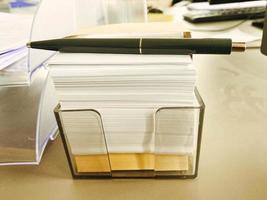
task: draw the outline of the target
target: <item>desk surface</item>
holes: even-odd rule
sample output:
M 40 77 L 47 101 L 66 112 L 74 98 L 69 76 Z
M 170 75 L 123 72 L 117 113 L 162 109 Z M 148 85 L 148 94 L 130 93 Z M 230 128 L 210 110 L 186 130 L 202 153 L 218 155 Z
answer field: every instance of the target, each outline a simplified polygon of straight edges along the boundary
M 70 173 L 60 138 L 48 145 L 44 154 L 41 164 L 37 166 L 12 166 L 0 168 L 0 189 L 1 199 L 76 199 L 162 199 L 205 200 L 210 199 L 235 200 L 240 199 L 244 200 L 267 199 L 267 70 L 267 57 L 260 54 L 258 49 L 250 50 L 243 54 L 234 54 L 230 56 L 195 56 L 194 61 L 198 69 L 198 88 L 205 102 L 206 106 L 199 171 L 199 177 L 194 180 L 156 180 L 152 179 L 146 180 L 139 179 L 89 180 L 73 180 Z

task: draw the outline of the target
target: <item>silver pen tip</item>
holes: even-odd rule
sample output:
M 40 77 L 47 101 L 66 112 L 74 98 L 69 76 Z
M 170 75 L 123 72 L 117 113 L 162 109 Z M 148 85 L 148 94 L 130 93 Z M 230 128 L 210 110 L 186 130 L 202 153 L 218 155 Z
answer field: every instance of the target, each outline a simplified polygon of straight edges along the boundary
M 31 46 L 30 42 L 25 45 L 29 48 L 31 48 Z

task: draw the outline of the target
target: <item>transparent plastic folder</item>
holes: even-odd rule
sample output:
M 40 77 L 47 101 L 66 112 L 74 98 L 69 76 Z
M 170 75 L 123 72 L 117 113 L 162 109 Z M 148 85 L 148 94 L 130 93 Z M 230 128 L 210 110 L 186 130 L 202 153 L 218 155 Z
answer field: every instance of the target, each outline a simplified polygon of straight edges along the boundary
M 194 105 L 179 107 L 169 107 L 156 109 L 154 113 L 154 129 L 148 142 L 143 141 L 143 144 L 148 146 L 143 149 L 148 149 L 152 146 L 153 151 L 133 152 L 130 153 L 124 150 L 118 151 L 114 151 L 111 140 L 112 136 L 105 133 L 105 125 L 103 122 L 101 114 L 96 110 L 92 109 L 74 110 L 62 110 L 59 104 L 55 110 L 55 114 L 68 159 L 71 171 L 74 178 L 105 177 L 118 177 L 122 178 L 133 177 L 153 178 L 157 177 L 176 178 L 194 178 L 197 176 L 201 139 L 202 126 L 205 106 L 196 89 L 195 95 L 196 99 Z M 119 137 L 117 143 L 119 145 Z
M 57 125 L 53 115 L 53 110 L 58 101 L 55 98 L 55 90 L 51 80 L 48 76 L 48 71 L 43 68 L 36 70 L 35 78 L 30 86 L 14 87 L 0 87 L 0 119 L 1 123 L 0 128 L 0 165 L 39 164 L 44 149 L 49 139 L 54 139 L 57 129 Z
M 54 85 L 48 75 L 48 70 L 43 67 L 43 63 L 55 53 L 46 51 L 28 49 L 28 55 L 16 68 L 11 70 L 10 74 L 2 74 L 0 82 L 0 119 L 1 123 L 0 128 L 0 165 L 16 165 L 39 164 L 45 147 L 48 141 L 55 138 L 57 131 L 57 125 L 52 111 L 57 104 Z M 32 25 L 28 41 L 48 39 L 65 36 L 75 30 L 74 21 L 75 23 L 74 12 L 75 10 L 73 6 L 74 1 L 63 1 L 59 0 L 55 1 L 47 0 L 39 1 L 39 5 L 33 18 Z M 4 85 L 1 80 L 6 80 Z M 63 5 L 65 6 L 63 10 Z
M 0 165 L 39 164 L 44 149 L 48 141 L 56 136 L 57 130 L 57 125 L 54 117 L 53 110 L 58 102 L 56 98 L 55 89 L 53 84 L 48 75 L 45 65 L 46 61 L 56 53 L 51 51 L 32 49 L 28 49 L 27 59 L 23 60 L 23 70 L 18 72 L 12 72 L 9 77 L 4 72 L 0 79 Z M 44 40 L 66 37 L 78 31 L 83 28 L 88 28 L 99 25 L 111 23 L 108 19 L 111 0 L 41 0 L 33 19 L 29 41 Z M 139 3 L 131 1 L 123 7 L 112 8 L 112 12 L 123 13 L 128 15 L 124 18 L 118 17 L 115 21 L 113 18 L 112 23 L 131 22 L 140 21 L 144 22 L 146 15 L 146 9 L 145 0 L 139 0 Z M 141 18 L 138 13 L 132 12 L 128 16 L 130 6 L 132 8 L 138 7 L 138 12 L 143 9 Z M 128 11 L 125 13 L 125 6 L 128 6 Z M 21 81 L 14 84 L 15 80 Z M 118 2 L 113 0 L 112 3 Z M 20 69 L 22 67 L 16 66 Z

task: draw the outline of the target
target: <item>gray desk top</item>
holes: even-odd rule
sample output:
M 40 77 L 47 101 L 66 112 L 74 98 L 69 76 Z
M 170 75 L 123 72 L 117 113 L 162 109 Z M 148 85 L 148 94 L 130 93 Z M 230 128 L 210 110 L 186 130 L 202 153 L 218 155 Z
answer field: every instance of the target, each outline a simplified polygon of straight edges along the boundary
M 1 199 L 90 199 L 174 199 L 193 200 L 222 199 L 235 200 L 240 199 L 244 200 L 267 199 L 267 79 L 267 57 L 261 55 L 258 50 L 249 50 L 244 54 L 234 54 L 230 56 L 195 56 L 194 61 L 198 69 L 198 88 L 205 102 L 206 106 L 199 171 L 199 177 L 194 180 L 144 180 L 140 179 L 108 180 L 73 180 L 70 173 L 60 138 L 48 145 L 40 166 L 16 166 L 0 168 L 0 189 Z

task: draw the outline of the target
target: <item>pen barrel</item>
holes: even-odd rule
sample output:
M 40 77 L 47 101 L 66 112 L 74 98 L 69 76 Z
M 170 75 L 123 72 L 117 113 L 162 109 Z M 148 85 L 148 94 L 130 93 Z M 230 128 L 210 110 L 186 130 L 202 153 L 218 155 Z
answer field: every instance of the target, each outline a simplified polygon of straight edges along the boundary
M 56 39 L 52 40 L 36 41 L 30 43 L 30 47 L 33 48 L 40 49 L 57 51 L 79 53 L 77 52 L 84 53 L 113 53 L 113 49 L 115 54 L 116 53 L 123 53 L 118 51 L 120 50 L 122 51 L 126 51 L 125 54 L 129 49 L 129 53 L 131 53 L 134 48 L 136 52 L 138 52 L 140 39 L 133 39 L 99 38 L 95 38 L 91 39 L 83 38 L 76 38 L 74 39 Z
M 29 47 L 40 49 L 74 53 L 103 53 L 126 54 L 230 54 L 232 49 L 232 43 L 231 39 L 164 39 L 148 39 L 126 38 L 77 38 L 73 39 L 60 39 L 50 40 L 31 42 Z
M 59 50 L 60 52 L 71 53 L 96 53 L 119 54 L 139 54 L 140 52 L 138 48 L 132 48 L 108 47 L 64 47 Z
M 143 54 L 150 54 L 163 52 L 167 54 L 230 54 L 232 49 L 232 40 L 230 39 L 217 39 L 209 38 L 211 39 L 206 38 L 208 39 L 165 39 L 167 40 L 161 39 L 144 39 L 142 42 L 142 50 Z

